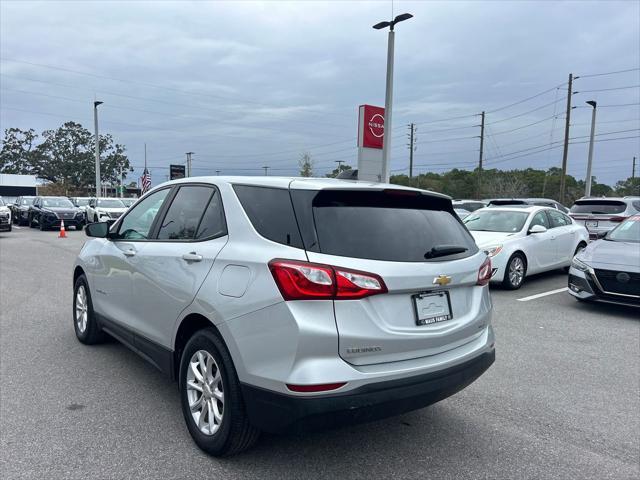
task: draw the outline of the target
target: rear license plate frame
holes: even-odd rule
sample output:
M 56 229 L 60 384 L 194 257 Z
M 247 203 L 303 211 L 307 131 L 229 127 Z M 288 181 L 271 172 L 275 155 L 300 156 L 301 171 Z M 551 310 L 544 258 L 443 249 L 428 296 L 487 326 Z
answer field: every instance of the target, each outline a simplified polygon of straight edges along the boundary
M 438 290 L 434 291 L 428 291 L 412 295 L 412 299 L 414 310 L 416 325 L 419 326 L 426 326 L 448 321 L 453 319 L 453 315 L 450 298 L 450 294 L 448 290 Z M 420 304 L 430 297 L 438 297 L 439 303 L 443 303 L 447 310 L 444 314 L 428 315 L 421 317 L 420 312 L 422 309 Z
M 598 226 L 598 220 L 586 220 L 585 222 L 585 226 L 587 229 L 592 228 L 597 228 Z

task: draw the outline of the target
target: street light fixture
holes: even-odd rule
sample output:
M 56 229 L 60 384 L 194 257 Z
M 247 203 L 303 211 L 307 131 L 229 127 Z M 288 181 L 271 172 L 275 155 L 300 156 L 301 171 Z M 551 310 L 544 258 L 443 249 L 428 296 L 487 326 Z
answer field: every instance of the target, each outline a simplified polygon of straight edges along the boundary
M 98 106 L 105 102 L 99 101 L 94 101 L 94 116 L 95 138 L 95 175 L 96 197 L 101 197 L 101 184 L 100 161 L 100 148 L 99 143 L 98 120 Z
M 394 26 L 398 23 L 409 19 L 414 16 L 408 13 L 404 13 L 395 17 L 392 21 L 383 21 L 373 26 L 374 29 L 378 30 L 389 27 L 388 42 L 387 68 L 386 79 L 385 106 L 383 144 L 383 150 L 382 181 L 389 182 L 389 153 L 391 149 L 392 110 L 393 94 L 393 78 L 394 56 Z
M 595 130 L 596 112 L 597 102 L 592 100 L 585 102 L 589 105 L 593 107 L 592 112 L 592 117 L 590 138 L 589 145 L 588 158 L 587 171 L 585 181 L 585 197 L 589 197 L 591 195 L 592 177 L 591 173 L 592 171 L 592 162 L 593 154 L 594 138 Z

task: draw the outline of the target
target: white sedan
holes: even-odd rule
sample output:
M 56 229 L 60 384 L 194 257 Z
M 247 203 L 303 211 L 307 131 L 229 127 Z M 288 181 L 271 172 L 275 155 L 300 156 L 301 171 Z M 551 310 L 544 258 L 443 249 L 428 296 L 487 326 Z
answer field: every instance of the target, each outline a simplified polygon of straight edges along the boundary
M 588 231 L 562 212 L 551 208 L 535 206 L 511 207 L 489 207 L 477 210 L 466 217 L 463 221 L 480 248 L 485 250 L 491 258 L 493 270 L 491 282 L 500 283 L 507 289 L 519 289 L 527 275 L 565 267 L 569 267 L 575 254 L 588 244 Z

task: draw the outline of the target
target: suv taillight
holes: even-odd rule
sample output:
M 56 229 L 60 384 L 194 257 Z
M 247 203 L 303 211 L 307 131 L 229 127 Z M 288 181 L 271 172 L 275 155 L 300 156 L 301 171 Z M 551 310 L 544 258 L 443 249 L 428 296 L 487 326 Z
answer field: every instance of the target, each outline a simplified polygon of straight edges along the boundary
M 482 286 L 486 285 L 490 282 L 492 275 L 492 266 L 490 257 L 487 257 L 480 267 L 478 272 L 477 285 L 482 285 Z
M 269 268 L 282 295 L 285 300 L 344 299 L 360 299 L 372 295 L 384 293 L 388 291 L 381 277 L 375 274 L 321 264 L 291 260 L 274 259 L 269 264 Z

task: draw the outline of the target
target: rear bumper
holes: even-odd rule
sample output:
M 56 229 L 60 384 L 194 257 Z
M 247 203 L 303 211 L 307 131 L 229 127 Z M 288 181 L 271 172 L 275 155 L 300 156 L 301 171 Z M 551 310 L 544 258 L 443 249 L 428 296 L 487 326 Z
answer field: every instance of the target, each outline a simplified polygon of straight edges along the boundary
M 243 384 L 242 389 L 247 412 L 253 425 L 264 431 L 276 433 L 326 429 L 354 423 L 359 423 L 376 420 L 422 408 L 444 399 L 458 392 L 473 382 L 487 370 L 495 360 L 495 349 L 491 349 L 463 363 L 439 371 L 406 378 L 364 385 L 356 389 L 344 393 L 320 397 L 306 397 L 292 396 Z

